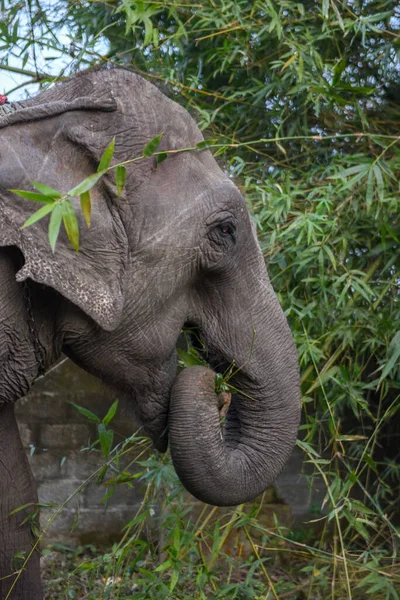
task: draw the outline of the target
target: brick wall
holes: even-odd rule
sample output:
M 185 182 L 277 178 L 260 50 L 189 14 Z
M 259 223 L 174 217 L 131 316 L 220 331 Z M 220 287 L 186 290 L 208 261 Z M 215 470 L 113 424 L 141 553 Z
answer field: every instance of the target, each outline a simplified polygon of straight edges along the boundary
M 71 361 L 67 361 L 35 384 L 28 396 L 17 403 L 16 412 L 22 439 L 28 455 L 37 484 L 40 503 L 61 505 L 105 462 L 98 453 L 83 452 L 89 441 L 97 438 L 96 425 L 81 415 L 69 402 L 84 406 L 102 418 L 115 399 L 110 391 L 97 380 L 77 367 Z M 133 518 L 143 498 L 143 491 L 139 482 L 132 488 L 120 486 L 107 502 L 107 506 L 101 502 L 106 490 L 93 481 L 84 486 L 83 490 L 72 499 L 48 527 L 47 539 L 52 541 L 89 542 L 104 542 L 118 538 L 123 526 Z M 120 408 L 111 426 L 116 432 L 115 440 L 134 433 L 136 424 Z M 41 508 L 41 525 L 45 528 L 57 507 Z

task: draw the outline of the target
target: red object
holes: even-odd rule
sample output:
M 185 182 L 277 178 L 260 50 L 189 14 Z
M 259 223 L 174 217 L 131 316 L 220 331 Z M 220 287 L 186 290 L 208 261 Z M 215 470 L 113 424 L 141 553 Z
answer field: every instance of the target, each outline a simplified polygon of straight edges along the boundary
M 7 101 L 7 97 L 5 95 L 1 95 L 0 93 L 0 106 L 4 105 Z

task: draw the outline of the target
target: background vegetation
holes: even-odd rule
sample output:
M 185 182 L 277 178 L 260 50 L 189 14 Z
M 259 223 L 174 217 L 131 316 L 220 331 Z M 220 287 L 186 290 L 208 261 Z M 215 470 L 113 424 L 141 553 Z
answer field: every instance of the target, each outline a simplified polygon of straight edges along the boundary
M 213 150 L 245 195 L 255 219 L 272 280 L 287 315 L 296 340 L 302 370 L 303 416 L 299 445 L 327 487 L 318 536 L 279 530 L 274 533 L 257 524 L 257 508 L 249 515 L 240 508 L 210 530 L 206 514 L 196 524 L 185 518 L 185 507 L 168 465 L 153 459 L 144 465 L 143 477 L 147 477 L 149 504 L 127 531 L 123 544 L 77 571 L 100 576 L 103 598 L 365 598 L 367 593 L 383 599 L 400 598 L 399 532 L 400 454 L 400 308 L 399 304 L 400 264 L 399 184 L 400 166 L 400 10 L 397 2 L 389 0 L 294 0 L 274 1 L 264 0 L 76 1 L 0 0 L 0 75 L 14 71 L 24 76 L 16 91 L 20 98 L 28 84 L 42 87 L 92 65 L 124 65 L 134 68 L 191 111 L 207 137 L 217 144 Z M 163 482 L 179 495 L 165 523 L 165 546 L 157 563 L 148 545 L 133 534 L 152 513 L 152 499 Z M 252 557 L 248 561 L 224 554 L 222 539 L 234 526 L 252 542 Z M 82 588 L 70 579 L 59 598 L 81 598 Z M 137 577 L 140 581 L 123 593 L 118 586 Z M 109 462 L 122 449 L 116 447 L 107 458 Z M 253 527 L 263 530 L 255 543 Z M 207 559 L 200 539 L 212 553 Z M 144 592 L 139 578 L 147 580 Z

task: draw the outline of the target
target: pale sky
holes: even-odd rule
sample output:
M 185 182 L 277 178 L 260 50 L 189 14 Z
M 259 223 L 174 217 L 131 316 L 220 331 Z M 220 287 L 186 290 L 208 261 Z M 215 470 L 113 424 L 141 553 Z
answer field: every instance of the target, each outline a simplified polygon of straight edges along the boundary
M 47 48 L 36 43 L 36 64 L 39 71 L 45 73 L 57 75 L 65 69 L 68 71 L 70 66 L 74 59 L 66 51 L 73 41 L 73 33 L 65 26 L 56 32 L 58 44 L 60 48 L 64 47 L 64 53 L 61 49 L 59 52 L 55 47 Z M 7 94 L 10 100 L 20 100 L 36 93 L 39 88 L 38 84 L 32 84 L 11 92 L 14 88 L 31 79 L 30 75 L 23 75 L 6 71 L 0 68 L 0 94 Z M 24 50 L 17 46 L 12 49 L 13 54 L 8 54 L 8 64 L 17 68 L 21 68 L 31 72 L 36 72 L 35 62 L 32 53 L 32 46 L 29 50 L 30 55 L 24 67 L 22 67 L 22 59 Z M 18 12 L 19 26 L 19 35 L 30 35 L 27 17 L 26 8 L 22 7 Z M 99 37 L 96 44 L 97 49 L 104 54 L 107 50 L 107 45 L 103 38 Z M 49 12 L 51 10 L 51 0 L 47 4 L 47 14 L 50 19 Z M 82 40 L 74 40 L 77 46 L 81 46 Z M 4 59 L 0 50 L 0 65 Z M 39 39 L 40 31 L 38 27 L 37 39 Z M 21 58 L 16 56 L 21 52 Z

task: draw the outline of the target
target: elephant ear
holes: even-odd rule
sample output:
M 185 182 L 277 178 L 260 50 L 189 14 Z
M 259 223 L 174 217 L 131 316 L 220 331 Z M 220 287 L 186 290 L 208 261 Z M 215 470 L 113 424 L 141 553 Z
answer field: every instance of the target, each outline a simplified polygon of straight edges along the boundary
M 47 103 L 45 93 L 23 105 L 5 119 L 0 121 L 2 141 L 0 161 L 0 246 L 17 246 L 24 255 L 24 265 L 17 274 L 17 281 L 29 279 L 53 288 L 80 308 L 105 330 L 114 330 L 121 320 L 124 303 L 124 277 L 128 254 L 128 241 L 119 210 L 122 200 L 118 198 L 111 180 L 104 176 L 92 189 L 92 224 L 88 230 L 80 210 L 78 197 L 72 201 L 78 218 L 80 237 L 79 253 L 73 249 L 62 226 L 53 254 L 48 239 L 49 215 L 25 229 L 22 224 L 41 206 L 31 201 L 18 197 L 10 189 L 34 190 L 31 181 L 38 181 L 65 193 L 96 171 L 102 153 L 116 132 L 127 127 L 127 123 L 121 124 L 125 116 L 117 113 L 117 104 L 111 96 L 92 96 L 89 89 L 85 97 L 68 102 L 66 85 L 61 86 L 61 100 L 53 90 Z

